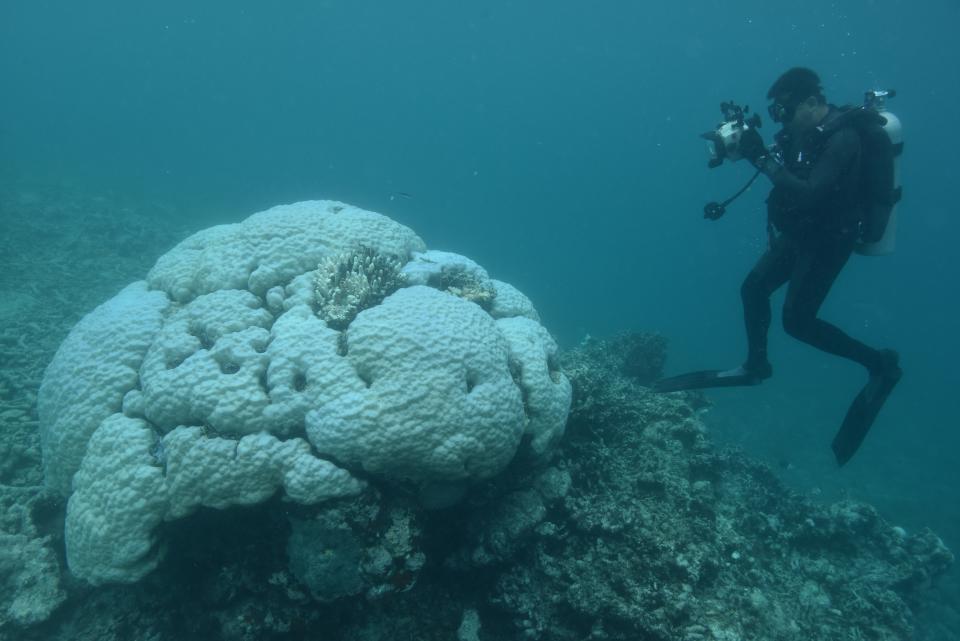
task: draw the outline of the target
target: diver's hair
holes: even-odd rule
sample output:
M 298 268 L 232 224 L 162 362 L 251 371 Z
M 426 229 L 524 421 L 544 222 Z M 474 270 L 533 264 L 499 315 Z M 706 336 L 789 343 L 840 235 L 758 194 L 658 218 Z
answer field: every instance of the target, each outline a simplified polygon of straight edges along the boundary
M 767 99 L 787 98 L 791 102 L 799 103 L 812 96 L 817 97 L 818 101 L 824 103 L 825 99 L 818 74 L 809 68 L 801 67 L 794 67 L 785 72 L 776 80 L 767 93 Z

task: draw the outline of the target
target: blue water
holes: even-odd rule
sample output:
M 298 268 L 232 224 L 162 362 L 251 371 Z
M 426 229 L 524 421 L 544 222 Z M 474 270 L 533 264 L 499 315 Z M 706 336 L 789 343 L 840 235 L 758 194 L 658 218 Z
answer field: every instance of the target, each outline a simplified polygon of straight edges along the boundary
M 819 71 L 832 102 L 859 102 L 865 89 L 894 87 L 900 94 L 890 105 L 904 123 L 906 146 L 897 253 L 885 258 L 854 257 L 823 308 L 823 315 L 868 343 L 900 349 L 906 374 L 859 455 L 844 471 L 830 465 L 828 441 L 863 377 L 858 368 L 786 339 L 775 324 L 770 345 L 777 376 L 761 389 L 715 393 L 717 434 L 771 461 L 788 461 L 797 486 L 866 498 L 909 527 L 932 525 L 960 549 L 960 493 L 957 370 L 959 358 L 956 248 L 960 232 L 956 191 L 960 129 L 957 125 L 960 4 L 956 0 L 828 2 L 689 1 L 658 3 L 616 1 L 487 2 L 332 0 L 265 3 L 219 1 L 144 3 L 5 0 L 0 8 L 0 167 L 4 174 L 73 179 L 89 186 L 176 204 L 199 215 L 189 221 L 193 228 L 240 218 L 274 204 L 309 198 L 335 198 L 390 215 L 414 228 L 431 247 L 464 253 L 527 293 L 562 344 L 623 329 L 658 329 L 671 339 L 670 371 L 738 364 L 745 350 L 737 289 L 764 245 L 763 183 L 758 183 L 718 223 L 702 220 L 702 205 L 734 192 L 751 174 L 743 164 L 708 171 L 698 134 L 717 124 L 720 100 L 745 102 L 762 112 L 767 87 L 787 67 L 803 64 Z

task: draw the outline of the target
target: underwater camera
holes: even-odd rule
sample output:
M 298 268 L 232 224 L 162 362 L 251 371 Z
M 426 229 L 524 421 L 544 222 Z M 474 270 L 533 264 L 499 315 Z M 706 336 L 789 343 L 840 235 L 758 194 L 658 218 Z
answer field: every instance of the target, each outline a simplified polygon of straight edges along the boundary
M 701 137 L 707 140 L 707 151 L 709 156 L 708 167 L 713 168 L 720 166 L 725 160 L 736 161 L 742 158 L 739 147 L 740 142 L 743 132 L 749 129 L 759 128 L 762 124 L 759 114 L 749 115 L 749 106 L 742 107 L 732 102 L 721 102 L 720 108 L 723 115 L 723 120 L 715 130 L 702 134 Z M 713 201 L 704 205 L 704 218 L 716 220 L 723 216 L 727 206 L 748 189 L 760 174 L 759 169 L 753 176 L 736 194 L 722 202 Z
M 743 132 L 750 128 L 757 128 L 761 126 L 760 116 L 756 114 L 749 116 L 749 106 L 742 107 L 730 101 L 721 103 L 720 108 L 723 115 L 723 120 L 715 130 L 700 135 L 708 141 L 707 150 L 709 156 L 708 165 L 711 169 L 720 166 L 725 160 L 736 161 L 742 158 L 739 151 L 739 143 Z

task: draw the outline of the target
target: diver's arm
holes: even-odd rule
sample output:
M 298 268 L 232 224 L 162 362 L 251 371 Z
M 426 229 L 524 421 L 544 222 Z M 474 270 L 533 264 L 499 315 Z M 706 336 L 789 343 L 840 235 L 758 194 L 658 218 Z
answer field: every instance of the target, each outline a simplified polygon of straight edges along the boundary
M 812 168 L 808 179 L 801 179 L 767 156 L 757 163 L 759 169 L 768 176 L 775 186 L 779 187 L 795 199 L 796 204 L 804 208 L 814 205 L 833 191 L 859 152 L 860 146 L 859 135 L 852 129 L 842 129 L 830 137 L 820 158 Z

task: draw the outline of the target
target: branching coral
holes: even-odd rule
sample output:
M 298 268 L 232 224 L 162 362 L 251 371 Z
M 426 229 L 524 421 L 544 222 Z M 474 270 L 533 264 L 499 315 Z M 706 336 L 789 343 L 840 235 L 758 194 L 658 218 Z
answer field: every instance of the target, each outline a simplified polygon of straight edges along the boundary
M 465 271 L 458 271 L 449 273 L 444 272 L 440 288 L 442 290 L 464 299 L 475 303 L 486 309 L 490 309 L 496 293 L 490 282 L 478 278 L 472 273 Z
M 401 274 L 402 264 L 397 257 L 380 253 L 369 247 L 362 246 L 356 249 L 327 257 L 319 264 L 315 279 L 315 298 L 317 315 L 333 329 L 344 330 L 360 311 L 374 306 L 403 285 Z

